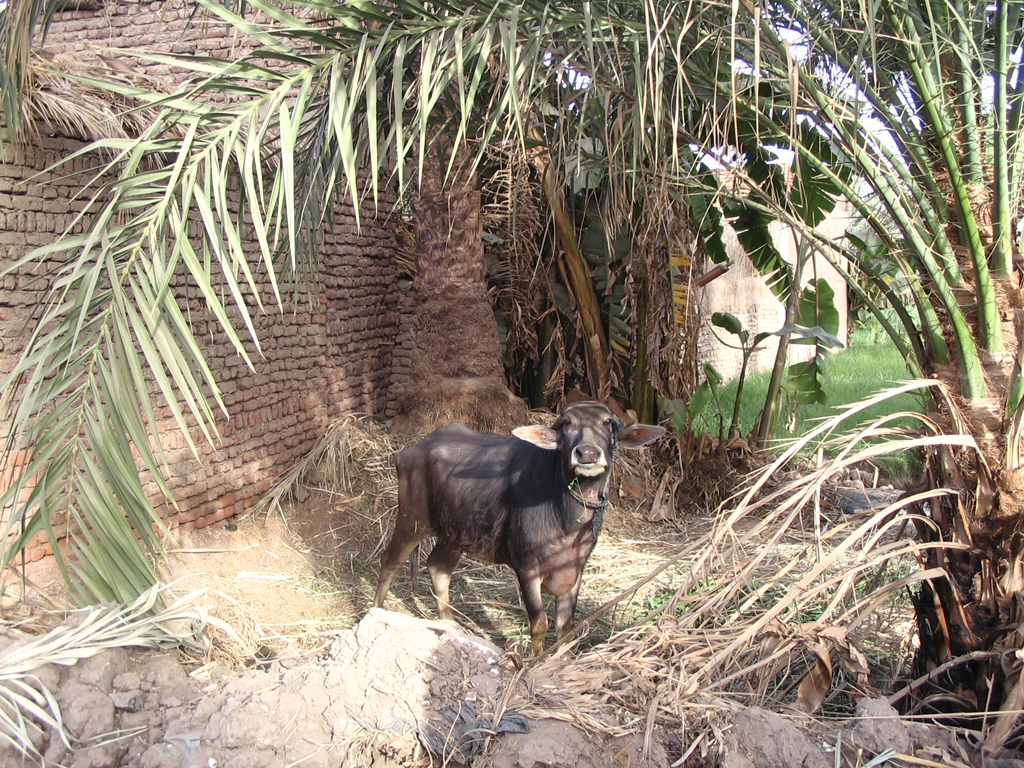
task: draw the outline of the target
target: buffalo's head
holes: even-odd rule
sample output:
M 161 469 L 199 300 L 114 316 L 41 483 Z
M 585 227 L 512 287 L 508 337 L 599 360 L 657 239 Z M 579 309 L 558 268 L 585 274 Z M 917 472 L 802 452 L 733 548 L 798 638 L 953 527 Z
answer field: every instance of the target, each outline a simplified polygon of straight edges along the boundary
M 582 479 L 603 477 L 611 465 L 616 448 L 637 449 L 662 436 L 665 431 L 664 427 L 641 424 L 625 425 L 606 404 L 596 401 L 585 401 L 567 405 L 552 426 L 530 425 L 512 430 L 515 436 L 546 449 L 562 451 L 563 465 L 575 476 Z

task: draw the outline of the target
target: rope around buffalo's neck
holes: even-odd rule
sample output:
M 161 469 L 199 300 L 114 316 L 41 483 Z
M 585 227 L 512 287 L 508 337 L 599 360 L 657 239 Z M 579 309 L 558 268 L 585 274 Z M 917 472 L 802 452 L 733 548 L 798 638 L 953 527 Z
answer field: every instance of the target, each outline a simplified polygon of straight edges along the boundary
M 577 492 L 575 488 L 576 480 L 571 483 L 567 487 L 570 496 L 576 501 L 582 504 L 588 509 L 603 512 L 606 510 L 609 504 L 609 499 L 606 494 L 599 502 L 592 502 L 584 498 L 582 494 Z
M 603 524 L 603 516 L 609 505 L 609 498 L 607 494 L 607 483 L 605 487 L 605 496 L 598 502 L 590 502 L 575 490 L 578 478 L 574 478 L 573 482 L 568 485 L 567 489 L 571 498 L 583 505 L 585 509 L 593 511 L 591 519 L 578 530 L 577 537 L 577 543 L 588 529 L 592 532 L 595 543 L 600 534 Z M 577 523 L 583 523 L 582 519 L 577 519 Z

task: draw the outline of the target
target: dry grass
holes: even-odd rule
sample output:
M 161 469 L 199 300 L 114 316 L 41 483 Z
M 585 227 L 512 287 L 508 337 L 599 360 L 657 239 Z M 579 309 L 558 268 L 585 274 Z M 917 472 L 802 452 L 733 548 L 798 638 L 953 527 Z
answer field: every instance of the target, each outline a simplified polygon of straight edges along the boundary
M 527 716 L 560 718 L 593 732 L 657 739 L 671 731 L 694 762 L 715 755 L 722 711 L 735 705 L 791 706 L 808 712 L 841 714 L 853 697 L 884 686 L 906 658 L 909 610 L 900 598 L 907 585 L 932 575 L 917 568 L 914 556 L 923 545 L 907 536 L 900 504 L 847 518 L 819 505 L 821 490 L 833 478 L 883 451 L 873 437 L 904 447 L 933 444 L 941 438 L 891 433 L 879 422 L 852 438 L 836 437 L 841 418 L 825 424 L 754 475 L 747 489 L 712 516 L 689 515 L 665 522 L 651 522 L 650 502 L 664 483 L 666 464 L 632 453 L 617 467 L 619 491 L 584 579 L 576 633 L 521 668 L 505 704 Z M 254 573 L 282 573 L 284 585 L 316 593 L 301 617 L 279 615 L 281 626 L 270 626 L 266 596 L 246 599 L 236 591 L 213 612 L 237 628 L 233 635 L 214 636 L 216 653 L 231 664 L 265 646 L 278 655 L 320 646 L 326 634 L 352 625 L 371 604 L 380 552 L 389 537 L 397 497 L 392 456 L 401 446 L 372 418 L 339 421 L 307 458 L 293 468 L 248 523 L 287 526 L 295 537 L 289 545 L 311 567 L 302 575 L 261 563 Z M 508 649 L 509 662 L 520 664 L 527 644 L 526 621 L 512 574 L 504 567 L 465 562 L 453 579 L 452 592 L 460 623 Z M 387 607 L 434 619 L 437 610 L 424 580 L 417 595 L 403 577 L 393 591 Z M 801 458 L 815 441 L 833 457 L 815 468 Z
M 90 85 L 86 80 L 92 78 L 132 85 L 140 84 L 150 89 L 165 90 L 160 83 L 130 70 L 116 61 L 101 69 L 81 62 L 72 57 L 33 54 L 22 104 L 24 122 L 31 140 L 39 142 L 39 131 L 48 131 L 88 141 L 116 138 L 133 138 L 141 134 L 151 123 L 153 112 L 134 100 L 116 94 L 111 90 Z
M 649 506 L 621 490 L 588 568 L 580 603 L 578 632 L 529 669 L 530 678 L 549 682 L 527 686 L 513 695 L 510 705 L 527 712 L 538 710 L 618 735 L 643 727 L 649 738 L 655 726 L 677 728 L 707 705 L 698 694 L 749 704 L 787 703 L 809 709 L 844 708 L 831 684 L 816 692 L 804 682 L 807 670 L 827 671 L 844 696 L 873 691 L 882 661 L 882 677 L 899 667 L 907 648 L 887 648 L 874 638 L 907 637 L 905 603 L 894 607 L 890 599 L 915 579 L 927 577 L 912 564 L 918 542 L 900 536 L 896 507 L 848 518 L 815 513 L 815 500 L 830 477 L 873 456 L 877 449 L 867 445 L 839 453 L 835 459 L 772 490 L 770 483 L 800 462 L 800 444 L 754 476 L 750 490 L 725 507 L 718 518 L 685 517 L 667 524 L 648 522 Z M 370 605 L 380 547 L 387 541 L 395 496 L 390 456 L 400 446 L 375 426 L 347 420 L 327 440 L 349 448 L 345 507 L 362 521 L 364 537 L 352 557 L 362 573 L 347 573 L 336 563 L 338 583 L 352 579 L 363 606 Z M 463 623 L 520 656 L 527 641 L 525 617 L 511 573 L 505 568 L 464 561 L 453 581 L 454 605 Z M 665 467 L 624 453 L 619 487 L 642 488 L 641 499 L 652 499 L 665 474 Z M 431 618 L 437 613 L 425 577 L 416 594 L 407 579 L 399 579 L 388 606 Z M 320 479 L 327 447 L 320 447 L 290 474 L 292 492 L 302 478 Z M 830 439 L 836 426 L 820 430 L 816 439 Z M 558 686 L 557 698 L 544 693 L 547 684 Z

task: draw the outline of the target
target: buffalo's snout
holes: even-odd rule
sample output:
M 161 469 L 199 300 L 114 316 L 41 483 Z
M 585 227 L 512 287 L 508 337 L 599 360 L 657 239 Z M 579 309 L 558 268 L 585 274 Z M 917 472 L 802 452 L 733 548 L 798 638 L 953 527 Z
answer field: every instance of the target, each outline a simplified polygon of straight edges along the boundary
M 607 467 L 607 460 L 603 451 L 600 447 L 585 443 L 574 447 L 572 454 L 572 465 L 577 474 L 588 476 L 595 476 L 604 472 Z

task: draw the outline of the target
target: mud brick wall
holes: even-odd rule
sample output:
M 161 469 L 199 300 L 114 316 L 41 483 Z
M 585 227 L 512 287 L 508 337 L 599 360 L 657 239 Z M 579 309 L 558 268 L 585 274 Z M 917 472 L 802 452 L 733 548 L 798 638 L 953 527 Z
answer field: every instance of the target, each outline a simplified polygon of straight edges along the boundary
M 339 205 L 321 248 L 318 281 L 312 293 L 283 286 L 284 309 L 275 306 L 267 283 L 261 289 L 267 311 L 251 308 L 263 354 L 248 344 L 255 370 L 250 370 L 215 325 L 209 326 L 195 289 L 178 284 L 180 304 L 188 309 L 212 371 L 222 387 L 228 416 L 219 418 L 220 439 L 211 447 L 197 430 L 191 430 L 202 455 L 197 461 L 167 408 L 156 410 L 161 423 L 159 438 L 170 464 L 170 487 L 180 507 L 161 509 L 170 527 L 188 529 L 206 526 L 249 508 L 281 472 L 306 453 L 334 418 L 357 411 L 389 415 L 393 349 L 399 332 L 397 273 L 394 261 L 394 238 L 386 215 L 395 201 L 385 192 L 377 213 L 372 205 L 363 206 L 358 227 L 351 206 Z M 83 156 L 59 173 L 43 170 L 84 146 L 76 137 L 48 136 L 42 146 L 16 150 L 5 140 L 0 161 L 0 268 L 36 248 L 54 242 L 82 208 L 75 181 L 61 178 L 70 170 L 82 170 L 96 161 Z M 240 51 L 238 38 L 224 26 L 203 19 L 188 25 L 192 3 L 173 0 L 165 3 L 110 2 L 100 10 L 73 10 L 56 15 L 45 49 L 84 60 L 102 53 L 101 47 L 140 47 L 155 50 L 234 55 Z M 32 327 L 33 311 L 45 298 L 50 287 L 43 270 L 26 267 L 0 281 L 0 379 L 12 370 Z M 173 85 L 173 70 L 135 60 L 130 66 Z M 150 392 L 152 402 L 160 403 L 155 383 Z M 0 467 L 1 482 L 12 467 Z M 147 491 L 158 502 L 155 483 Z M 29 555 L 40 556 L 45 548 L 37 547 Z
M 415 297 L 412 286 L 412 279 L 407 276 L 400 276 L 397 285 L 398 334 L 396 336 L 392 359 L 392 377 L 389 393 L 389 401 L 394 403 L 398 391 L 408 382 L 412 375 L 412 357 L 415 346 L 415 329 L 416 325 L 415 312 Z
M 785 308 L 767 286 L 765 281 L 744 251 L 731 227 L 726 226 L 724 236 L 731 263 L 729 272 L 707 284 L 699 293 L 701 324 L 698 343 L 698 355 L 701 363 L 711 363 L 727 381 L 738 376 L 742 366 L 742 353 L 738 348 L 738 338 L 711 325 L 711 317 L 716 312 L 731 312 L 752 337 L 761 332 L 775 332 L 785 324 Z M 845 278 L 819 254 L 805 268 L 800 279 L 803 285 L 813 278 L 824 278 L 835 291 L 834 302 L 840 317 L 839 339 L 845 343 L 847 338 L 847 312 L 848 302 Z M 768 370 L 774 365 L 779 343 L 777 337 L 770 337 L 757 347 L 749 362 L 748 374 Z M 797 262 L 798 248 L 792 230 L 776 222 L 771 229 L 773 240 L 784 259 L 793 264 Z M 817 229 L 827 236 L 840 239 L 849 223 L 852 212 L 845 206 L 839 206 Z M 814 353 L 814 346 L 792 345 L 786 350 L 789 363 L 809 359 Z
M 170 485 L 181 512 L 165 508 L 165 518 L 186 528 L 206 526 L 248 509 L 285 469 L 305 455 L 334 419 L 356 412 L 389 415 L 392 353 L 398 328 L 392 238 L 386 220 L 365 211 L 359 228 L 350 209 L 340 206 L 335 212 L 335 223 L 321 250 L 319 280 L 312 295 L 302 286 L 282 285 L 284 309 L 274 306 L 268 283 L 263 286 L 264 313 L 249 301 L 261 350 L 248 341 L 245 345 L 255 370 L 250 369 L 215 321 L 194 320 L 204 353 L 218 381 L 230 417 L 219 424 L 221 439 L 214 449 L 193 429 L 192 438 L 203 451 L 202 462 L 196 460 L 167 408 L 160 414 L 168 426 L 161 434 L 162 445 L 170 451 L 174 469 Z M 203 318 L 205 308 L 198 297 L 186 301 L 193 318 Z M 160 501 L 155 483 L 148 488 L 154 503 Z M 178 295 L 187 293 L 181 282 Z
M 393 240 L 387 221 L 364 210 L 359 229 L 350 209 L 340 208 L 321 251 L 319 283 L 315 295 L 283 286 L 285 308 L 275 307 L 268 285 L 264 285 L 265 313 L 249 302 L 263 354 L 246 344 L 255 369 L 251 371 L 217 326 L 204 321 L 204 304 L 180 281 L 180 301 L 193 318 L 206 357 L 222 389 L 229 416 L 220 419 L 221 440 L 211 447 L 196 429 L 191 436 L 203 453 L 197 461 L 167 408 L 156 412 L 162 423 L 160 438 L 170 463 L 170 485 L 180 509 L 164 508 L 165 518 L 172 527 L 202 527 L 249 508 L 281 472 L 306 453 L 334 418 L 353 412 L 388 414 L 393 350 L 398 329 Z M 64 182 L 56 183 L 42 169 L 81 146 L 76 140 L 49 138 L 44 148 L 17 152 L 5 142 L 0 170 L 0 266 L 6 266 L 37 246 L 49 244 L 69 225 L 80 204 L 72 199 L 78 190 Z M 13 369 L 32 325 L 34 311 L 46 298 L 50 283 L 41 269 L 26 266 L 0 281 L 0 379 Z M 149 394 L 153 403 L 161 402 L 154 384 Z M 158 499 L 155 483 L 147 489 L 155 503 Z M 82 167 L 90 161 L 85 157 L 75 162 Z
M 141 2 L 137 0 L 107 0 L 99 9 L 70 9 L 55 14 L 43 47 L 50 53 L 73 56 L 79 62 L 103 65 L 104 58 L 112 66 L 125 65 L 140 73 L 158 78 L 171 85 L 175 84 L 175 69 L 171 66 L 121 54 L 117 49 L 132 49 L 163 53 L 185 53 L 233 58 L 247 52 L 249 44 L 246 37 L 203 10 L 189 0 L 168 0 L 164 2 Z

